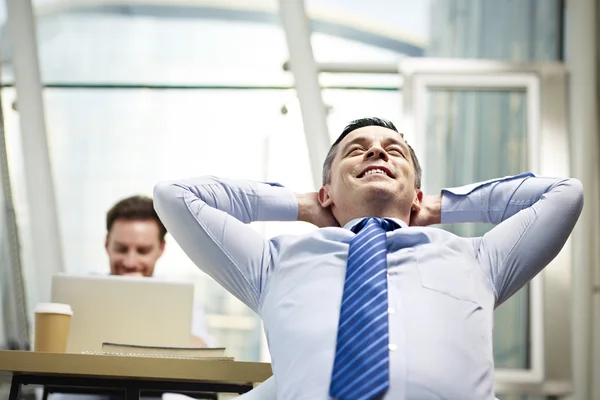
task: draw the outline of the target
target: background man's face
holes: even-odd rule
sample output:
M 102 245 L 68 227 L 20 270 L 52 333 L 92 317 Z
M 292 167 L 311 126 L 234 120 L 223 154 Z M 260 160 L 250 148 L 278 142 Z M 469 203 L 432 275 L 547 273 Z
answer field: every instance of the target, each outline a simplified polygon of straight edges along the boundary
M 163 253 L 165 242 L 160 239 L 159 227 L 155 220 L 124 220 L 118 219 L 113 224 L 109 233 L 107 234 L 105 246 L 109 257 L 110 266 L 112 275 L 133 275 L 151 277 L 153 274 L 156 262 Z

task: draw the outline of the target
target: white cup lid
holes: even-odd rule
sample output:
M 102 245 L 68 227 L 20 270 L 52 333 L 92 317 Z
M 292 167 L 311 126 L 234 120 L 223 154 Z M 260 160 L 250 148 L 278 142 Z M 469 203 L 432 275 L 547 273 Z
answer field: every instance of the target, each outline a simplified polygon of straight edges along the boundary
M 46 313 L 61 314 L 73 316 L 73 312 L 70 305 L 66 304 L 58 303 L 38 303 L 34 311 L 36 313 Z

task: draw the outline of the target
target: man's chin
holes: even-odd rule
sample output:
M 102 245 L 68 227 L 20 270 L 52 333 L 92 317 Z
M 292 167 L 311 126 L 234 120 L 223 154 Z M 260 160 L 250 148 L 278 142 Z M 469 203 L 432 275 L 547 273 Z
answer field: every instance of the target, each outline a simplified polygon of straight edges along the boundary
M 365 185 L 357 191 L 351 196 L 354 201 L 362 203 L 385 202 L 393 201 L 399 197 L 399 190 L 397 185 L 391 185 L 385 182 L 372 182 L 372 183 Z
M 360 192 L 364 194 L 375 193 L 382 195 L 382 194 L 397 195 L 399 191 L 398 186 L 396 183 L 390 180 L 386 180 L 380 179 L 382 180 L 373 180 L 362 185 Z
M 143 277 L 144 275 L 140 272 L 126 272 L 121 274 L 122 276 L 137 277 Z

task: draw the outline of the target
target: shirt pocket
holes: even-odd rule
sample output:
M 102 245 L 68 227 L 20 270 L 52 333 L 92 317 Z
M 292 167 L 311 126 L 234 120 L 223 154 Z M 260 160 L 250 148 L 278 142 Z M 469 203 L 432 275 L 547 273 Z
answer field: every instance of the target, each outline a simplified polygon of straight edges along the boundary
M 417 267 L 420 280 L 422 287 L 435 291 L 459 300 L 478 304 L 477 299 L 473 275 L 469 268 L 470 264 L 468 260 L 451 250 L 445 248 L 445 251 L 436 251 L 434 255 L 428 252 L 417 257 Z

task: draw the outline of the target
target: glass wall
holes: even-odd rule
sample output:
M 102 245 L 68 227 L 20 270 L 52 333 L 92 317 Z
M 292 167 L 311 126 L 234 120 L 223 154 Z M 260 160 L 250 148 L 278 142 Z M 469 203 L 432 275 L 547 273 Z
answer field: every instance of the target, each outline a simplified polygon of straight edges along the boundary
M 0 211 L 0 261 L 0 348 L 19 349 L 29 349 L 28 322 L 26 307 L 24 300 L 25 293 L 24 280 L 21 275 L 22 267 L 19 251 L 19 245 L 16 221 L 13 211 L 12 189 L 8 170 L 6 148 L 2 127 L 3 116 L 0 109 L 0 160 Z
M 118 199 L 137 193 L 150 194 L 156 180 L 207 174 L 262 180 L 278 181 L 299 192 L 314 190 L 293 78 L 281 68 L 287 57 L 284 33 L 280 27 L 274 2 L 248 3 L 246 8 L 205 6 L 189 7 L 96 7 L 47 1 L 38 3 L 37 33 L 44 92 L 48 141 L 56 189 L 65 272 L 89 274 L 108 274 L 108 260 L 104 250 L 105 213 Z M 157 264 L 156 275 L 192 279 L 196 284 L 196 300 L 205 307 L 212 336 L 239 360 L 257 360 L 266 355 L 260 348 L 262 329 L 258 317 L 196 268 L 169 236 L 166 251 Z M 401 108 L 397 77 L 323 76 L 323 97 L 328 106 L 332 136 L 349 121 L 365 114 L 399 119 Z M 3 54 L 4 105 L 11 176 L 15 183 L 15 196 L 27 280 L 36 280 L 25 189 L 22 153 L 20 148 L 18 103 L 12 83 L 11 46 Z M 337 32 L 319 34 L 314 47 L 338 49 L 341 58 L 349 51 L 390 54 L 388 50 L 340 36 Z M 256 224 L 254 228 L 268 236 L 284 232 L 304 232 L 314 228 L 303 223 Z M 28 291 L 29 305 L 40 300 L 34 291 Z
M 515 175 L 528 170 L 527 102 L 525 91 L 472 91 L 431 90 L 428 94 L 429 113 L 427 117 L 424 186 L 425 193 L 444 187 L 452 187 L 485 180 L 500 176 Z M 530 368 L 528 288 L 526 288 L 517 293 L 495 312 L 494 356 L 496 368 L 526 369 Z M 443 227 L 461 236 L 481 236 L 491 228 L 492 224 L 456 224 Z
M 528 169 L 527 120 L 526 98 L 524 92 L 431 92 L 430 97 L 431 112 L 427 132 L 427 154 L 436 154 L 426 166 L 435 169 L 434 174 L 429 170 L 425 181 L 435 187 L 459 185 L 522 172 Z M 501 3 L 490 1 L 451 0 L 432 3 L 430 39 L 426 54 L 431 57 L 450 57 L 492 59 L 519 62 L 536 61 L 553 61 L 561 59 L 561 24 L 562 12 L 558 1 L 530 1 Z M 494 357 L 497 368 L 530 369 L 530 341 L 529 288 L 525 287 L 496 311 L 494 325 Z M 447 227 L 461 235 L 481 235 L 491 227 L 481 224 Z
M 48 132 L 66 271 L 80 273 L 108 273 L 108 261 L 104 251 L 105 213 L 116 200 L 135 193 L 150 194 L 154 183 L 161 179 L 208 174 L 281 182 L 297 191 L 314 191 L 301 119 L 292 76 L 281 68 L 288 56 L 284 33 L 279 24 L 276 0 L 213 3 L 200 1 L 190 5 L 106 5 L 48 0 L 36 2 L 38 38 Z M 317 62 L 393 63 L 402 58 L 423 56 L 497 59 L 513 61 L 542 61 L 560 59 L 560 1 L 546 0 L 500 3 L 489 0 L 370 1 L 306 0 L 314 32 L 311 40 Z M 440 188 L 519 172 L 527 165 L 524 127 L 526 111 L 521 93 L 430 93 L 432 107 L 426 142 L 426 154 L 441 155 L 439 164 L 427 163 L 426 186 Z M 167 248 L 157 267 L 157 274 L 188 278 L 196 281 L 197 301 L 206 307 L 212 334 L 240 360 L 259 360 L 261 328 L 257 317 L 197 269 L 168 236 Z M 323 96 L 328 109 L 328 124 L 332 141 L 349 120 L 375 114 L 399 122 L 402 116 L 401 78 L 396 75 L 320 74 Z M 26 278 L 34 281 L 26 202 L 18 126 L 18 102 L 12 87 L 11 48 L 4 45 L 2 69 L 3 93 L 11 176 L 15 184 L 16 208 L 22 240 Z M 497 365 L 509 368 L 527 368 L 527 292 L 523 291 L 497 311 L 495 339 Z M 255 224 L 256 229 L 268 236 L 284 232 L 304 232 L 314 228 L 302 223 Z M 481 234 L 488 226 L 448 227 L 462 234 Z M 37 300 L 35 293 L 29 292 L 30 305 Z
M 430 36 L 425 55 L 432 57 L 470 58 L 502 60 L 515 62 L 554 61 L 562 59 L 562 2 L 558 0 L 530 0 L 499 2 L 491 0 L 434 0 L 430 12 Z

